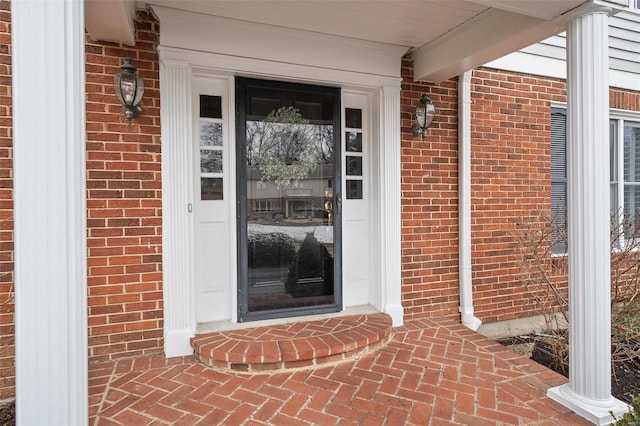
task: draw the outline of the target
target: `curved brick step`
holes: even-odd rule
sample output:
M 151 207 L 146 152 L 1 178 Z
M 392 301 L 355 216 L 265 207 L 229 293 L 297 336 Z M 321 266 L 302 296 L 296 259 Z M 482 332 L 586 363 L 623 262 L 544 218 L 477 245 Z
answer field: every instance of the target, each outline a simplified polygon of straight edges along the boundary
M 204 334 L 192 338 L 191 343 L 197 360 L 211 367 L 251 372 L 260 371 L 269 371 L 312 366 L 349 359 L 366 351 L 378 348 L 386 342 L 392 331 L 392 320 L 387 314 L 375 313 L 331 318 L 327 319 L 228 331 L 223 331 Z

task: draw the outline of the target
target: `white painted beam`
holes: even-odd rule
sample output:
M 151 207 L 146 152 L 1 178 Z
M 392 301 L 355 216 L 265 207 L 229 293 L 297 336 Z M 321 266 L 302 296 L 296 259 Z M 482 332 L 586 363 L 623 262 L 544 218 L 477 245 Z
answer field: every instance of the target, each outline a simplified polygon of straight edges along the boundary
M 496 9 L 490 9 L 432 42 L 414 51 L 413 55 L 415 80 L 439 82 L 491 61 L 562 31 L 562 27 L 555 23 L 536 18 Z
M 16 294 L 15 314 L 16 336 L 16 395 L 17 425 L 84 425 L 88 420 L 86 252 L 85 184 L 86 178 L 85 139 L 84 2 L 75 0 L 54 0 L 50 1 L 12 1 L 13 129 L 14 136 L 15 258 Z
M 122 43 L 133 46 L 135 42 L 136 0 L 85 0 L 86 29 L 92 40 L 108 41 Z

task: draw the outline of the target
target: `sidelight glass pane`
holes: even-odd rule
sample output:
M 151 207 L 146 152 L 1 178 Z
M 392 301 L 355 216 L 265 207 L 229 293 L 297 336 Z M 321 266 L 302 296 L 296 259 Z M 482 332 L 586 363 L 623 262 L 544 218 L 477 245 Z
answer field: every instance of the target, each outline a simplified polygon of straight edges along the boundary
M 346 132 L 346 135 L 345 135 L 347 143 L 346 146 L 346 150 L 350 152 L 362 152 L 362 133 L 356 132 Z
M 201 149 L 200 153 L 201 173 L 223 173 L 223 155 L 222 151 L 216 150 L 209 150 Z
M 200 146 L 215 146 L 220 147 L 223 145 L 222 124 L 223 123 L 219 123 L 202 121 L 200 123 Z
M 363 182 L 360 180 L 346 180 L 346 199 L 363 199 Z
M 362 127 L 362 110 L 360 109 L 346 108 L 345 110 L 346 128 L 361 129 Z
M 346 174 L 350 176 L 362 176 L 362 157 L 350 156 L 346 156 Z
M 223 200 L 223 178 L 201 178 L 201 200 Z
M 222 118 L 221 98 L 220 96 L 200 95 L 200 118 Z

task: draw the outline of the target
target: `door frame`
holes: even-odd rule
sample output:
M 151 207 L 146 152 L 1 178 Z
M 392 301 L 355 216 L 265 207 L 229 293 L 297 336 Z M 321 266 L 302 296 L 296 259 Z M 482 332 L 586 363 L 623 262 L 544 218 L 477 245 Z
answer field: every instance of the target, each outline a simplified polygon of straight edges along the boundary
M 193 193 L 191 186 L 192 102 L 191 81 L 194 74 L 215 76 L 233 81 L 234 75 L 341 87 L 344 92 L 352 90 L 371 95 L 372 137 L 377 141 L 372 156 L 374 184 L 369 208 L 376 213 L 371 226 L 375 233 L 370 243 L 373 264 L 370 302 L 378 311 L 389 313 L 395 326 L 403 324 L 403 308 L 401 302 L 400 125 L 401 60 L 407 50 L 399 46 L 392 46 L 282 28 L 268 27 L 271 36 L 268 46 L 246 46 L 246 34 L 261 34 L 263 26 L 251 23 L 201 15 L 154 6 L 153 10 L 160 22 L 161 35 L 159 48 L 160 66 L 162 177 L 163 298 L 164 346 L 166 357 L 191 355 L 190 339 L 199 330 L 195 315 L 192 242 L 193 223 L 188 209 Z M 231 296 L 232 316 L 225 321 L 232 326 L 237 323 L 235 290 Z M 293 55 L 301 49 L 301 44 L 312 47 L 313 55 Z M 229 211 L 235 236 L 235 204 Z M 228 94 L 230 107 L 234 105 L 235 97 L 232 91 Z M 231 289 L 237 289 L 236 277 L 231 277 Z M 235 193 L 235 182 L 230 182 L 231 190 Z M 235 123 L 230 123 L 230 131 L 234 132 Z M 337 56 L 336 51 L 346 52 Z

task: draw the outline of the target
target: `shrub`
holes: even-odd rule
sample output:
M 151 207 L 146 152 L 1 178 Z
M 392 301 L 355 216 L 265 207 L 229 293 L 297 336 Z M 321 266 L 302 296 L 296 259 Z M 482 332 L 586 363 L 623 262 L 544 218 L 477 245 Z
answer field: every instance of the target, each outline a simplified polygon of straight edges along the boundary
M 632 401 L 630 407 L 629 412 L 625 413 L 623 417 L 619 419 L 612 415 L 616 421 L 614 425 L 623 426 L 636 426 L 640 425 L 640 396 L 635 396 Z
M 248 238 L 248 264 L 249 268 L 284 266 L 288 266 L 291 262 L 295 254 L 296 246 L 295 242 L 293 238 L 283 233 L 276 232 L 272 233 L 265 233 L 251 234 Z
M 313 233 L 307 233 L 298 251 L 292 260 L 285 285 L 286 291 L 295 297 L 305 297 L 327 295 L 333 294 L 333 258 L 325 246 L 315 237 Z
M 552 253 L 552 248 L 567 248 L 567 237 L 565 225 L 556 215 L 550 217 L 541 214 L 535 217 L 517 222 L 515 236 L 518 243 L 517 259 L 522 272 L 523 282 L 531 296 L 531 300 L 538 308 L 545 318 L 547 330 L 541 339 L 551 355 L 556 358 L 554 364 L 564 369 L 568 363 L 568 334 L 564 331 L 568 326 L 567 253 Z M 640 257 L 640 222 L 627 215 L 615 212 L 611 217 L 610 235 L 611 251 L 611 304 L 612 360 L 615 366 L 640 358 Z

